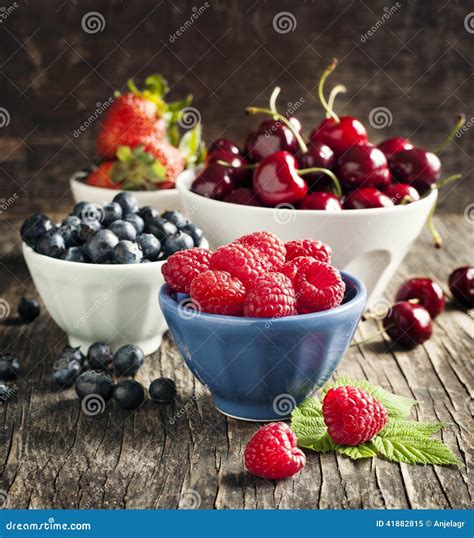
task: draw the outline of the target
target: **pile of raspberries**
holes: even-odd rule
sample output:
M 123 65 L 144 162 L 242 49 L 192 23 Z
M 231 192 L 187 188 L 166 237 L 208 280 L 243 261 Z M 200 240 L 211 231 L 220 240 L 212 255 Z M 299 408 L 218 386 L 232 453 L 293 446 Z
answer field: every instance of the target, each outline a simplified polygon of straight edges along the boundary
M 303 239 L 284 243 L 271 233 L 262 231 L 246 235 L 227 245 L 219 248 L 214 252 L 201 248 L 194 248 L 174 253 L 162 267 L 164 279 L 173 292 L 188 294 L 197 309 L 202 312 L 224 315 L 266 318 L 278 318 L 327 310 L 339 306 L 344 298 L 345 285 L 338 270 L 331 266 L 331 248 L 318 240 Z

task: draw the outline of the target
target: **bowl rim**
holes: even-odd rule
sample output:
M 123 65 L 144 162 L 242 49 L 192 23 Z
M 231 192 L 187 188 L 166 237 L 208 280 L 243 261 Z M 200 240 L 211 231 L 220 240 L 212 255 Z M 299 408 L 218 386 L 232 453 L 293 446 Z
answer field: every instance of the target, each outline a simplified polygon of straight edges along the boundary
M 141 196 L 152 198 L 158 196 L 164 196 L 178 195 L 178 190 L 176 187 L 171 189 L 165 189 L 152 191 L 138 190 L 129 190 L 125 191 L 121 189 L 108 189 L 104 187 L 100 187 L 89 185 L 80 180 L 76 177 L 83 171 L 76 171 L 70 178 L 69 182 L 72 189 L 77 185 L 79 185 L 83 188 L 89 189 L 91 193 L 98 192 L 110 191 L 112 193 L 129 192 L 135 195 L 138 194 Z
M 348 218 L 348 215 L 357 216 L 363 215 L 372 216 L 378 213 L 386 214 L 394 212 L 413 211 L 422 206 L 434 204 L 438 196 L 438 191 L 435 187 L 429 194 L 412 203 L 408 204 L 377 208 L 356 209 L 337 211 L 331 211 L 311 209 L 294 209 L 298 214 L 307 215 L 317 215 L 334 218 Z M 181 197 L 189 196 L 193 200 L 203 199 L 214 205 L 224 204 L 224 207 L 234 206 L 241 207 L 245 207 L 245 211 L 258 212 L 273 212 L 279 209 L 278 207 L 266 207 L 237 204 L 214 199 L 202 196 L 195 193 L 190 190 L 190 183 L 196 175 L 196 171 L 188 169 L 180 173 L 176 178 L 175 183 Z
M 354 276 L 344 271 L 339 271 L 345 283 L 350 282 L 353 284 L 356 290 L 355 296 L 348 301 L 334 308 L 323 311 L 305 314 L 298 314 L 294 316 L 287 316 L 279 318 L 262 318 L 238 316 L 232 316 L 199 312 L 193 315 L 193 319 L 198 318 L 206 322 L 213 323 L 219 322 L 245 325 L 251 323 L 258 323 L 264 325 L 270 322 L 277 325 L 289 322 L 326 320 L 335 318 L 342 314 L 346 313 L 361 306 L 361 312 L 364 308 L 367 300 L 367 291 L 365 286 L 361 280 Z M 176 311 L 184 308 L 181 303 L 172 298 L 170 287 L 164 282 L 159 291 L 159 300 L 165 305 Z

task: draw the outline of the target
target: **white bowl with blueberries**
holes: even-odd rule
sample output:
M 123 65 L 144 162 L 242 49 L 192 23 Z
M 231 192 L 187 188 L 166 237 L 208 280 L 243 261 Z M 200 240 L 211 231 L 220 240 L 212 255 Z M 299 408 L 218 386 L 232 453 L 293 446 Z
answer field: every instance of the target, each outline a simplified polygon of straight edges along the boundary
M 147 206 L 140 208 L 136 199 L 131 193 L 119 192 L 112 201 L 102 207 L 86 202 L 77 203 L 71 214 L 57 226 L 46 215 L 36 214 L 26 220 L 21 227 L 24 256 L 37 290 L 53 319 L 68 335 L 70 345 L 86 350 L 94 342 L 106 342 L 114 351 L 124 345 L 131 343 L 141 346 L 146 356 L 159 348 L 166 324 L 158 304 L 158 292 L 164 281 L 160 270 L 164 261 L 174 252 L 198 246 L 207 247 L 208 243 L 199 228 L 188 222 L 182 214 L 176 211 L 168 211 L 161 214 L 154 208 Z

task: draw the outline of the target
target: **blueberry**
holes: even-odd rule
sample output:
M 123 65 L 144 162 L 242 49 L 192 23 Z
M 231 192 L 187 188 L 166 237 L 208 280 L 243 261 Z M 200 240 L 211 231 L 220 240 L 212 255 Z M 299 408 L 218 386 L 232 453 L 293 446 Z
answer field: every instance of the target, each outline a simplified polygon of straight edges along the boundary
M 112 232 L 121 240 L 135 241 L 137 233 L 135 227 L 129 222 L 121 220 L 117 220 L 109 226 L 109 230 Z
M 102 217 L 102 210 L 98 208 L 95 204 L 91 203 L 85 203 L 82 207 L 78 216 L 82 222 L 89 222 L 100 221 Z
M 143 258 L 143 254 L 140 248 L 137 243 L 130 241 L 124 240 L 120 240 L 114 248 L 114 262 L 118 264 L 131 264 L 140 263 Z
M 86 246 L 86 251 L 89 257 L 96 263 L 103 263 L 112 260 L 113 256 L 113 250 L 115 246 L 119 241 L 119 240 L 115 234 L 109 230 L 101 229 L 92 235 L 88 240 Z
M 194 246 L 194 247 L 198 247 L 200 246 L 202 242 L 203 236 L 204 235 L 202 229 L 191 223 L 189 223 L 182 227 L 181 231 L 191 236 L 193 240 Z
M 81 224 L 79 231 L 79 238 L 82 242 L 86 242 L 92 235 L 101 229 L 101 225 L 99 221 L 88 221 Z
M 162 219 L 163 218 L 174 224 L 179 229 L 183 228 L 187 223 L 187 220 L 183 214 L 177 211 L 167 211 L 162 215 Z
M 145 233 L 151 233 L 157 237 L 162 243 L 168 237 L 173 235 L 177 233 L 177 229 L 174 224 L 162 218 L 157 218 L 146 222 L 145 229 Z
M 108 373 L 94 370 L 90 370 L 81 374 L 78 378 L 75 385 L 76 392 L 79 398 L 82 399 L 89 395 L 98 395 L 106 401 L 112 397 L 113 391 L 113 379 Z
M 48 256 L 54 258 L 62 258 L 66 250 L 65 242 L 61 234 L 56 231 L 50 230 L 40 237 L 38 239 L 36 242 L 35 250 L 40 254 Z
M 117 203 L 121 206 L 124 216 L 130 213 L 137 213 L 139 208 L 138 207 L 138 203 L 135 197 L 131 193 L 127 192 L 120 192 L 113 198 L 113 202 Z
M 157 403 L 168 404 L 173 402 L 176 395 L 176 385 L 173 379 L 167 378 L 160 378 L 153 380 L 149 387 L 149 393 L 152 400 Z
M 137 243 L 142 250 L 144 258 L 150 261 L 154 261 L 158 258 L 161 248 L 161 244 L 159 240 L 152 234 L 145 233 L 137 236 Z
M 104 227 L 107 227 L 113 222 L 121 219 L 123 214 L 122 208 L 119 204 L 115 202 L 111 202 L 103 206 L 102 211 L 102 223 Z
M 143 220 L 139 215 L 135 214 L 128 214 L 125 218 L 125 222 L 130 222 L 134 227 L 137 233 L 137 234 L 141 234 L 143 232 L 145 224 Z
M 191 236 L 181 231 L 173 236 L 169 237 L 164 241 L 163 248 L 163 253 L 165 257 L 169 257 L 176 252 L 183 250 L 189 249 L 194 247 L 194 242 Z
M 0 380 L 6 380 L 6 381 L 14 379 L 20 375 L 21 371 L 21 367 L 19 362 L 17 358 L 13 354 L 9 353 L 5 353 L 0 356 Z
M 21 227 L 20 232 L 22 240 L 31 247 L 34 248 L 39 237 L 54 229 L 54 226 L 50 219 L 44 214 L 35 214 L 24 221 Z
M 81 365 L 78 361 L 74 360 L 69 360 L 68 358 L 61 356 L 53 365 L 52 380 L 58 385 L 64 387 L 71 386 L 75 381 L 79 375 L 81 370 Z
M 144 402 L 144 390 L 141 384 L 134 380 L 123 380 L 116 384 L 113 391 L 113 398 L 122 408 L 132 410 L 136 409 Z
M 81 366 L 81 368 L 84 364 L 85 359 L 84 355 L 81 351 L 79 346 L 77 347 L 65 346 L 61 354 L 60 358 L 65 358 L 69 360 L 70 361 L 77 361 Z
M 87 259 L 85 254 L 82 248 L 77 246 L 73 246 L 73 247 L 68 248 L 63 256 L 63 260 L 81 263 L 86 263 Z
M 87 206 L 88 202 L 80 202 L 76 204 L 73 209 L 73 215 L 78 217 L 79 219 L 81 216 L 81 214 L 84 208 Z
M 20 301 L 17 310 L 20 317 L 25 321 L 31 322 L 39 316 L 40 312 L 40 305 L 36 300 L 23 297 Z
M 104 343 L 98 342 L 91 345 L 88 350 L 87 357 L 90 368 L 97 370 L 108 370 L 112 363 L 113 354 L 112 353 L 109 346 Z
M 143 219 L 145 223 L 149 221 L 149 220 L 153 220 L 159 218 L 160 216 L 159 212 L 154 208 L 150 206 L 144 206 L 139 210 L 138 215 Z
M 5 382 L 1 381 L 0 382 L 0 404 L 6 402 L 15 391 L 15 389 L 8 386 Z
M 63 238 L 66 246 L 68 248 L 72 246 L 76 246 L 82 242 L 79 235 L 79 229 L 75 227 L 70 224 L 62 224 L 57 230 Z
M 69 216 L 64 219 L 63 218 L 62 225 L 69 225 L 79 230 L 81 223 L 81 222 L 80 218 L 75 215 L 69 215 Z
M 131 344 L 127 344 L 118 349 L 113 358 L 113 363 L 115 370 L 118 375 L 134 375 L 144 363 L 144 353 L 139 346 Z

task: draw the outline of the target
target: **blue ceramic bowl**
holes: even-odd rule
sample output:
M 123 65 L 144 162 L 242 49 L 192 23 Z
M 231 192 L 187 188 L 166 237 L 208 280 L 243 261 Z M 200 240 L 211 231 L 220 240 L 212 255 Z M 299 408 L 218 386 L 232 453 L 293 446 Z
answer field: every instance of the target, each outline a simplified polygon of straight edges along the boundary
M 264 421 L 286 419 L 291 413 L 292 409 L 325 383 L 335 371 L 350 343 L 366 303 L 366 291 L 364 285 L 356 278 L 342 271 L 342 276 L 346 284 L 346 292 L 343 303 L 338 307 L 327 311 L 281 318 L 249 318 L 218 315 L 196 312 L 186 306 L 186 296 L 172 294 L 167 284 L 161 288 L 159 299 L 162 310 L 172 336 L 186 363 L 196 377 L 210 389 L 216 409 L 229 416 L 245 420 Z

